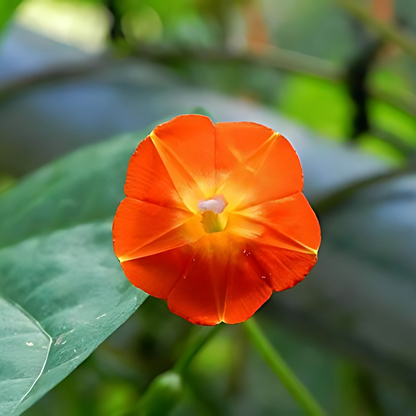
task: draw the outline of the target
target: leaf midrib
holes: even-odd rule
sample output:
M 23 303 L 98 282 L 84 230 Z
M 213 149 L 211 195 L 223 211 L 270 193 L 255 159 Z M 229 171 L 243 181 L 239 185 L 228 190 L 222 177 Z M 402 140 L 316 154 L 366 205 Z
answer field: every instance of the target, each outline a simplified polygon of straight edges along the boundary
M 8 303 L 14 308 L 18 310 L 24 314 L 45 336 L 49 341 L 49 342 L 45 358 L 41 369 L 38 375 L 33 383 L 28 390 L 23 396 L 13 410 L 13 414 L 15 411 L 30 393 L 33 389 L 43 373 L 47 362 L 48 361 L 53 339 L 50 335 L 36 319 L 24 308 L 19 304 L 9 299 L 0 293 L 0 297 L 6 302 Z M 28 379 L 26 378 L 19 378 L 22 379 Z M 8 379 L 4 381 L 9 381 Z

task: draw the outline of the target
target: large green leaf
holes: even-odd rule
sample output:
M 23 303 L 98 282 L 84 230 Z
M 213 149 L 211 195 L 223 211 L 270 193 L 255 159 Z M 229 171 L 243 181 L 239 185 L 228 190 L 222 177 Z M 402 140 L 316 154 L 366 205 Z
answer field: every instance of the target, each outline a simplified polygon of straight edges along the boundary
M 130 316 L 148 296 L 130 284 L 123 274 L 112 248 L 111 223 L 119 201 L 124 197 L 123 186 L 128 160 L 143 135 L 124 137 L 79 151 L 40 170 L 0 197 L 0 387 L 0 396 L 6 403 L 0 410 L 0 415 L 18 415 L 63 379 L 93 352 L 95 348 Z

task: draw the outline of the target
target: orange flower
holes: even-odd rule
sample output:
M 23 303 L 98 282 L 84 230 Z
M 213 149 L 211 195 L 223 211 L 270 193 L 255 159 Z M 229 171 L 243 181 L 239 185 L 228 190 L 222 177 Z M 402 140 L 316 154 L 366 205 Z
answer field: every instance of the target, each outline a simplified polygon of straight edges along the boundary
M 302 193 L 303 177 L 299 159 L 289 142 L 280 134 L 264 126 L 248 122 L 218 123 L 214 125 L 208 117 L 197 115 L 182 115 L 158 126 L 137 148 L 129 163 L 125 188 L 126 197 L 118 207 L 113 226 L 114 250 L 128 279 L 136 286 L 153 296 L 167 300 L 170 310 L 193 323 L 212 326 L 221 322 L 237 323 L 247 320 L 274 292 L 290 288 L 302 280 L 316 262 L 320 238 L 319 224 L 313 211 Z

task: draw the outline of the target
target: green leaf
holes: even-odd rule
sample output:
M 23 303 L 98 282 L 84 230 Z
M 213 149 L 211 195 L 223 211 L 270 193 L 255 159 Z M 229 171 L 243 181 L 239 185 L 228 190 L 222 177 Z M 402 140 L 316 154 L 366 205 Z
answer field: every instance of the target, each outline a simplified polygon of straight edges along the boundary
M 0 2 L 0 31 L 2 30 L 5 25 L 9 20 L 12 16 L 15 10 L 22 1 L 23 0 L 6 0 L 8 1 L 4 1 Z
M 1 395 L 6 398 L 8 408 L 0 410 L 1 415 L 20 414 L 62 380 L 93 352 L 97 346 L 121 325 L 141 304 L 148 295 L 131 285 L 125 277 L 113 252 L 111 226 L 118 204 L 124 197 L 123 187 L 129 158 L 139 142 L 147 134 L 137 134 L 124 137 L 83 149 L 40 170 L 0 196 L 0 356 L 0 370 Z M 51 339 L 50 351 L 42 347 L 49 345 Z
M 2 365 L 0 375 L 0 414 L 10 415 L 33 386 L 42 372 L 49 351 L 51 340 L 35 320 L 17 305 L 0 298 L 0 326 L 2 331 L 0 341 L 0 349 L 2 356 L 0 361 Z M 15 357 L 19 357 L 18 362 Z
M 287 77 L 286 81 L 279 93 L 279 110 L 289 117 L 294 119 L 324 135 L 341 140 L 349 135 L 350 123 L 354 110 L 353 104 L 344 85 L 304 76 L 292 75 Z
M 375 126 L 380 129 L 392 133 L 400 139 L 412 146 L 416 144 L 415 138 L 416 132 L 416 122 L 414 117 L 405 113 L 400 110 L 382 102 L 374 100 L 369 100 L 368 108 L 369 114 Z

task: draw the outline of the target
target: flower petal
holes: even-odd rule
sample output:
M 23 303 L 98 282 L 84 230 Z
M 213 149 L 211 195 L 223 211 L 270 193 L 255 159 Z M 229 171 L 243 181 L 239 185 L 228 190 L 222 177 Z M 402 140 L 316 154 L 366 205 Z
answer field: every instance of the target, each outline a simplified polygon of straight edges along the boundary
M 319 224 L 315 214 L 303 194 L 299 193 L 278 201 L 264 203 L 232 215 L 231 213 L 226 231 L 245 237 L 250 247 L 250 253 L 261 271 L 263 278 L 271 287 L 275 291 L 281 291 L 292 287 L 299 282 L 306 276 L 317 261 L 317 252 L 321 239 Z
M 248 157 L 252 154 L 275 133 L 272 129 L 256 123 L 250 122 L 226 122 L 215 124 L 216 136 L 215 166 L 218 176 L 224 178 L 237 166 L 246 161 Z
M 297 251 L 283 249 L 270 246 L 263 246 L 259 245 L 253 253 L 253 257 L 262 271 L 262 275 L 267 283 L 271 286 L 274 291 L 280 291 L 288 289 L 294 286 L 301 281 L 310 271 L 317 261 L 317 255 L 312 253 L 296 252 Z
M 117 211 L 113 226 L 113 232 L 114 248 L 116 255 L 121 262 L 127 261 L 136 258 L 150 255 L 184 245 L 194 241 L 200 237 L 204 233 L 201 221 L 188 211 L 164 207 L 137 200 L 128 197 L 121 202 Z
M 221 322 L 236 323 L 246 320 L 270 297 L 272 290 L 268 284 L 261 278 L 261 274 L 255 262 L 246 254 L 247 240 L 224 232 L 211 234 L 199 240 L 193 245 L 194 249 L 193 257 L 187 272 L 178 280 L 168 298 L 168 305 L 171 311 L 195 324 L 214 325 Z
M 252 154 L 243 162 L 236 167 L 227 179 L 221 193 L 229 203 L 227 209 L 230 211 L 240 210 L 266 202 L 280 199 L 292 195 L 301 191 L 303 187 L 303 175 L 299 159 L 295 151 L 289 142 L 279 133 L 275 133 Z
M 208 117 L 200 115 L 183 115 L 175 118 L 168 122 L 156 127 L 150 136 L 179 194 L 184 202 L 193 212 L 197 212 L 198 201 L 214 196 L 215 187 L 215 127 Z
M 298 193 L 294 195 L 277 201 L 268 202 L 234 213 L 230 214 L 227 225 L 226 230 L 235 234 L 254 239 L 258 243 L 306 253 L 316 254 L 320 244 L 321 239 L 319 223 L 314 212 L 306 199 L 302 193 Z
M 131 158 L 128 167 L 125 188 L 125 192 L 126 196 L 143 201 L 162 206 L 175 208 L 186 209 L 186 207 L 183 203 L 153 143 L 149 137 L 140 143 Z
M 230 270 L 227 283 L 227 288 L 223 318 L 224 322 L 231 324 L 243 322 L 249 318 L 269 299 L 273 291 L 268 282 L 264 280 L 262 271 L 252 256 L 252 247 L 249 241 L 240 240 L 239 251 L 234 254 L 234 266 Z
M 144 291 L 150 295 L 159 298 L 167 300 L 170 292 L 178 280 L 183 277 L 187 270 L 189 265 L 192 260 L 193 250 L 190 246 L 185 246 L 171 250 L 166 251 L 153 255 L 128 261 L 122 262 L 121 264 L 124 272 L 132 284 Z
M 144 246 L 135 254 L 143 257 L 152 255 L 164 251 L 190 244 L 196 241 L 206 235 L 203 226 L 201 222 L 201 218 L 197 216 L 194 216 L 184 223 Z

